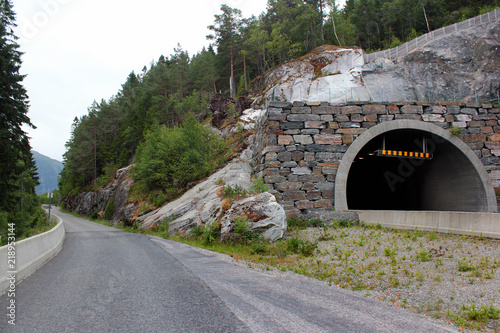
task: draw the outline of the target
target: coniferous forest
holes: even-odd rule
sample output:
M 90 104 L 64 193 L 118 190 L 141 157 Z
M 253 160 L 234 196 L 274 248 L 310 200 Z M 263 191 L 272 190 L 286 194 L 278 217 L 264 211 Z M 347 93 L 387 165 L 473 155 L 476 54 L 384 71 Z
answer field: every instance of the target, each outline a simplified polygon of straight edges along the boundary
M 116 170 L 132 163 L 136 164 L 132 174 L 145 191 L 155 191 L 168 200 L 189 183 L 205 176 L 223 163 L 227 142 L 200 124 L 210 116 L 207 105 L 212 95 L 219 92 L 235 97 L 248 94 L 252 89 L 252 80 L 282 63 L 301 56 L 321 45 L 359 46 L 369 52 L 395 46 L 427 32 L 492 10 L 500 6 L 500 0 L 347 0 L 345 7 L 339 8 L 332 0 L 269 0 L 265 11 L 258 17 L 243 18 L 240 9 L 222 5 L 211 26 L 207 38 L 211 44 L 191 56 L 178 45 L 170 55 L 158 55 L 158 60 L 146 65 L 140 73 L 131 72 L 115 95 L 91 104 L 86 115 L 74 119 L 71 139 L 66 143 L 65 164 L 59 184 L 62 196 L 101 186 L 110 180 Z M 1 0 L 1 41 L 2 91 L 0 122 L 0 144 L 4 157 L 0 163 L 0 171 L 2 195 L 0 202 L 0 224 L 29 212 L 33 212 L 30 196 L 37 181 L 28 140 L 21 128 L 23 124 L 33 126 L 27 116 L 28 104 L 27 96 L 21 84 L 23 77 L 19 75 L 20 56 L 12 29 L 14 25 L 14 14 L 9 0 Z

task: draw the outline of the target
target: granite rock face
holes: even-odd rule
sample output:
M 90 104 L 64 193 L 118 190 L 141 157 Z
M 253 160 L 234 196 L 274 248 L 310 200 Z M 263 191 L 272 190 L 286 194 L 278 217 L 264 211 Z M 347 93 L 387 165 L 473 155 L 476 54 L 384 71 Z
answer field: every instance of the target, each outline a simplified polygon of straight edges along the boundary
M 496 92 L 500 89 L 500 58 L 498 52 L 500 45 L 500 24 L 496 23 L 487 23 L 474 27 L 431 41 L 405 56 L 398 58 L 394 61 L 378 59 L 365 65 L 366 73 L 363 77 L 366 85 L 375 101 L 445 101 L 468 102 L 492 100 L 497 98 Z
M 112 215 L 110 222 L 115 223 L 121 221 L 126 225 L 131 225 L 134 219 L 138 207 L 137 203 L 128 203 L 128 194 L 131 187 L 134 183 L 129 173 L 131 166 L 118 170 L 112 182 L 96 191 L 84 192 L 78 195 L 65 197 L 63 202 L 66 208 L 84 216 L 91 216 L 95 214 L 102 216 L 106 213 L 106 209 L 112 209 L 111 206 L 114 206 L 113 211 L 108 213 Z M 114 205 L 107 205 L 112 201 Z
M 279 66 L 258 78 L 254 83 L 256 103 L 263 105 L 266 100 L 315 102 L 319 101 L 333 104 L 364 101 L 381 102 L 413 102 L 417 101 L 436 102 L 452 101 L 459 102 L 492 101 L 497 99 L 497 93 L 500 89 L 500 60 L 498 52 L 500 45 L 500 22 L 489 22 L 431 40 L 405 55 L 391 59 L 381 58 L 365 63 L 364 50 L 357 48 L 341 48 L 331 45 L 326 45 L 316 48 L 307 55 Z

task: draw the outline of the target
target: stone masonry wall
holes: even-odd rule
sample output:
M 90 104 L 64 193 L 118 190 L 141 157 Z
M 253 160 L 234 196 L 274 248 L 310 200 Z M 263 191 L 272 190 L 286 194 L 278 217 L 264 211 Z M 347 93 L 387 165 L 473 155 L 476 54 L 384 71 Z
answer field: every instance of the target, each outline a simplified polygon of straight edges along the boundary
M 417 103 L 386 104 L 350 103 L 346 105 L 331 105 L 325 102 L 293 102 L 270 102 L 267 117 L 261 124 L 264 146 L 260 156 L 260 164 L 257 170 L 262 172 L 265 182 L 272 187 L 271 193 L 276 194 L 289 216 L 316 210 L 332 208 L 334 204 L 334 184 L 338 167 L 350 144 L 363 132 L 379 123 L 401 119 L 408 119 L 429 122 L 446 129 L 452 126 L 463 128 L 459 136 L 474 152 L 481 160 L 489 174 L 495 187 L 500 187 L 500 105 L 452 103 L 427 104 Z

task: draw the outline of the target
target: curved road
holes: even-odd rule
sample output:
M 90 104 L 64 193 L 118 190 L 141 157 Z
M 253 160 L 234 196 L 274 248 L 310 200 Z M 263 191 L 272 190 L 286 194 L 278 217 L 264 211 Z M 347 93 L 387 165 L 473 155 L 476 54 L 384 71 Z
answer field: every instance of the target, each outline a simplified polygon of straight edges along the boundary
M 0 317 L 0 332 L 7 332 L 371 332 L 450 332 L 443 326 L 437 326 L 402 309 L 389 307 L 383 303 L 355 296 L 350 293 L 307 278 L 284 275 L 274 276 L 236 266 L 216 254 L 155 237 L 129 233 L 64 214 L 55 208 L 55 213 L 63 219 L 67 234 L 62 251 L 37 271 L 18 285 L 16 293 L 17 318 L 15 327 L 8 325 L 6 313 L 8 299 L 6 293 L 0 297 L 1 309 L 5 314 Z

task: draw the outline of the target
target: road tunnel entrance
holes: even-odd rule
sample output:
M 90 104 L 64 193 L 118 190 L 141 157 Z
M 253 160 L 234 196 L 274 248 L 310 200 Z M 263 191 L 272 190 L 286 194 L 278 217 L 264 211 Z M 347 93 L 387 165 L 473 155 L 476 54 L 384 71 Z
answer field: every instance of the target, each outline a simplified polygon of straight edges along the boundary
M 366 132 L 353 143 L 346 154 L 339 168 L 335 191 L 336 209 L 342 208 L 342 203 L 352 210 L 460 211 L 477 212 L 493 211 L 491 202 L 494 197 L 493 189 L 483 165 L 470 149 L 457 137 L 434 125 L 416 121 L 393 121 L 376 126 Z

